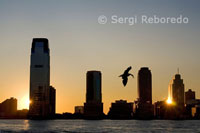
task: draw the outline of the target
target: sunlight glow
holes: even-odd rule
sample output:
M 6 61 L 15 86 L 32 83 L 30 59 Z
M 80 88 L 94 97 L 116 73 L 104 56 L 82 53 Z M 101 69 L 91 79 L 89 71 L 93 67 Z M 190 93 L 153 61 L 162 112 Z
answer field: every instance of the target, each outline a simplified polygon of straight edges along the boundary
M 168 103 L 166 104 L 172 104 L 172 99 L 169 97 L 166 102 Z
M 19 100 L 19 109 L 29 109 L 29 104 L 31 103 L 29 99 L 29 95 L 27 95 L 29 94 L 25 95 L 20 99 Z
M 168 99 L 166 101 L 167 104 L 173 104 L 172 97 L 172 84 L 173 80 L 171 80 L 168 87 Z

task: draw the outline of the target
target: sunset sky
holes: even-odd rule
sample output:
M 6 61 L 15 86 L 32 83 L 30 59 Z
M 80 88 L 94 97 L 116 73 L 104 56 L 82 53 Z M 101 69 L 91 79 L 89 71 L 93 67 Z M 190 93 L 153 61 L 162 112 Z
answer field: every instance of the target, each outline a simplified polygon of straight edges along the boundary
M 107 113 L 111 102 L 122 99 L 132 102 L 137 99 L 137 78 L 138 70 L 142 67 L 149 67 L 152 73 L 153 83 L 153 102 L 166 99 L 168 94 L 168 85 L 173 76 L 177 73 L 177 68 L 180 68 L 180 74 L 184 80 L 185 90 L 191 89 L 195 91 L 197 98 L 200 98 L 200 45 L 200 7 L 200 0 L 195 0 L 191 1 L 187 0 L 172 0 L 168 1 L 160 0 L 98 0 L 32 0 L 34 1 L 20 0 L 16 1 L 12 0 L 1 0 L 0 3 L 0 97 L 0 103 L 8 98 L 13 97 L 18 98 L 18 109 L 28 108 L 27 100 L 29 96 L 30 59 L 32 38 L 48 38 L 49 42 L 51 59 L 51 85 L 56 88 L 56 113 L 69 112 L 74 112 L 74 106 L 81 105 L 85 102 L 86 90 L 86 72 L 90 70 L 98 70 L 102 72 L 102 97 L 104 105 L 104 112 Z M 108 17 L 114 15 L 126 17 L 145 15 L 154 16 L 152 15 L 176 17 L 181 15 L 189 18 L 189 24 L 137 24 L 131 26 L 127 24 L 114 24 L 108 23 L 103 25 L 98 23 L 98 16 L 104 15 Z M 134 79 L 130 78 L 126 87 L 124 87 L 119 76 L 129 66 L 133 66 L 131 72 L 135 75 Z

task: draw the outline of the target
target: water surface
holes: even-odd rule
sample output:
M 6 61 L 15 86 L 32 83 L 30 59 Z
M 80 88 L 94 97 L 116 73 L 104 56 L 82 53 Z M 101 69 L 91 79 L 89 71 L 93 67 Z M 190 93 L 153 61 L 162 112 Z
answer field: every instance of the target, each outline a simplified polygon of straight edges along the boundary
M 18 132 L 33 133 L 38 132 L 45 133 L 49 132 L 54 133 L 66 132 L 73 133 L 77 133 L 81 132 L 86 133 L 106 133 L 110 132 L 119 133 L 129 133 L 136 132 L 140 133 L 147 132 L 172 132 L 183 133 L 200 132 L 200 121 L 196 120 L 175 121 L 171 120 L 153 120 L 149 121 L 135 120 L 97 120 L 93 121 L 87 120 L 44 120 L 40 121 L 36 120 L 0 120 L 0 133 L 3 132 Z

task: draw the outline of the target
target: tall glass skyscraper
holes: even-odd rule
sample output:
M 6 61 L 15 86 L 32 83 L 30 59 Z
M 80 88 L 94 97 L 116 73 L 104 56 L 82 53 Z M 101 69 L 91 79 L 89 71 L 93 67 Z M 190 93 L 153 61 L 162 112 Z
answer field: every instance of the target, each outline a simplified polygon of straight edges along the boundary
M 153 117 L 153 113 L 152 96 L 152 77 L 151 72 L 148 67 L 143 67 L 139 70 L 138 75 L 138 102 L 137 100 L 135 107 L 136 105 L 136 115 L 138 118 L 139 119 L 152 119 Z
M 184 86 L 183 79 L 181 79 L 181 75 L 180 74 L 176 74 L 170 84 L 170 89 L 171 89 L 170 91 L 172 96 L 172 100 L 176 105 L 178 107 L 183 108 L 184 106 L 184 97 L 185 91 Z
M 30 118 L 45 118 L 50 116 L 50 114 L 53 114 L 52 110 L 53 111 L 54 110 L 54 114 L 55 113 L 55 109 L 50 109 L 52 106 L 55 108 L 51 103 L 54 103 L 55 105 L 55 102 L 51 102 L 51 97 L 55 97 L 55 88 L 52 92 L 52 89 L 54 88 L 50 87 L 50 53 L 48 43 L 48 39 L 44 38 L 35 38 L 32 43 L 31 56 L 30 76 L 30 100 L 31 102 L 29 108 L 29 114 Z
M 101 85 L 101 72 L 97 71 L 88 71 L 87 74 L 87 88 L 86 97 L 86 101 L 87 103 L 91 102 L 95 102 L 100 103 L 102 102 Z
M 139 102 L 142 103 L 148 103 L 152 104 L 152 78 L 151 71 L 146 67 L 144 67 L 140 69 L 138 75 L 138 90 Z
M 99 71 L 88 71 L 87 74 L 86 79 L 87 77 L 86 86 L 86 103 L 84 105 L 84 114 L 86 119 L 101 119 L 103 114 L 103 105 L 102 101 L 101 84 L 101 72 Z

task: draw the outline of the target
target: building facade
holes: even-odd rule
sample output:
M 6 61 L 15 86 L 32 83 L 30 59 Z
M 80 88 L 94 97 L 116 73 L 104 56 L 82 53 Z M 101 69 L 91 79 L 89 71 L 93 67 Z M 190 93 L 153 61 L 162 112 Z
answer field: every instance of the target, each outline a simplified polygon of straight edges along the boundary
M 50 86 L 49 90 L 50 88 L 49 93 L 50 99 L 49 97 L 50 101 L 50 104 L 49 109 L 51 117 L 52 116 L 55 114 L 56 110 L 56 89 L 52 86 Z
M 142 103 L 148 103 L 152 104 L 152 78 L 151 71 L 148 69 L 150 68 L 144 67 L 140 69 L 138 75 L 138 90 L 139 102 Z
M 186 92 L 185 93 L 185 103 L 188 104 L 189 104 L 196 100 L 195 93 L 195 91 L 193 91 L 190 89 Z
M 138 75 L 138 100 L 139 101 L 135 102 L 135 110 L 134 108 L 137 117 L 139 118 L 137 119 L 152 119 L 154 115 L 154 109 L 152 103 L 152 77 L 151 72 L 148 67 L 143 67 L 139 70 Z
M 84 106 L 75 106 L 75 110 L 74 113 L 77 114 L 84 114 Z
M 170 87 L 171 91 L 170 91 L 172 94 L 172 100 L 178 108 L 183 108 L 184 106 L 184 92 L 185 94 L 183 79 L 181 79 L 181 75 L 180 74 L 176 74 L 172 81 L 171 80 Z
M 115 103 L 111 103 L 111 105 L 108 115 L 110 119 L 132 119 L 133 117 L 133 103 L 129 103 L 125 100 L 119 100 L 115 101 Z
M 55 99 L 54 96 L 51 96 L 52 93 L 54 93 L 54 91 L 50 85 L 50 52 L 49 48 L 48 39 L 44 38 L 35 38 L 32 43 L 31 56 L 30 76 L 30 100 L 31 102 L 29 108 L 29 117 L 34 119 L 35 118 L 40 118 L 38 119 L 46 118 L 50 117 L 50 115 L 55 113 L 55 107 L 51 106 L 51 104 L 55 103 Z M 53 102 L 51 101 L 54 100 Z
M 2 117 L 6 117 L 4 118 L 9 117 L 7 118 L 15 116 L 17 112 L 17 99 L 12 97 L 9 99 L 7 99 L 1 103 L 0 104 L 0 119 Z
M 102 96 L 101 89 L 102 85 L 101 84 L 102 82 L 101 77 L 102 79 L 101 72 L 99 71 L 88 71 L 87 74 L 86 79 L 87 77 L 86 86 L 86 103 L 84 103 L 84 115 L 86 119 L 101 119 L 103 115 L 103 109 Z

